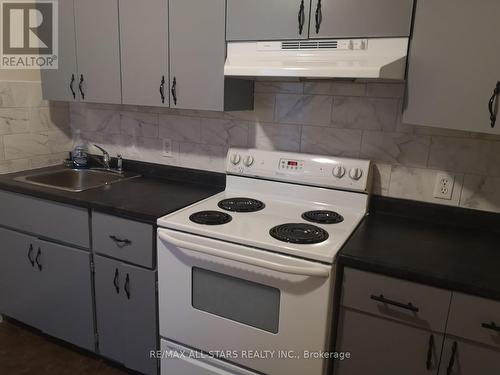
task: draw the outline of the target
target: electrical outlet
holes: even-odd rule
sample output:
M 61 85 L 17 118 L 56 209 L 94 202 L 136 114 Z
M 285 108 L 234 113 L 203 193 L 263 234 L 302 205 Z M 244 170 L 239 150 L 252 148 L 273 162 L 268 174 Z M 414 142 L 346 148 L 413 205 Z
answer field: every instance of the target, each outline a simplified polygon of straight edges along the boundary
M 163 139 L 163 157 L 171 157 L 173 156 L 172 145 L 172 140 L 167 138 Z
M 451 200 L 454 186 L 455 178 L 454 176 L 447 173 L 438 173 L 436 177 L 435 185 L 434 190 L 434 197 L 440 199 Z

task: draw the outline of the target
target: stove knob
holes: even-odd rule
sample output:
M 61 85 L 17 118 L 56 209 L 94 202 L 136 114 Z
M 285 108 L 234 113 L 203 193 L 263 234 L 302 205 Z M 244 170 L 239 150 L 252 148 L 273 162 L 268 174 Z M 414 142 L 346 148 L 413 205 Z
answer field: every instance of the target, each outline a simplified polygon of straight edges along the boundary
M 357 181 L 358 180 L 363 176 L 363 170 L 359 168 L 353 168 L 349 170 L 349 175 L 351 178 L 352 179 Z
M 341 178 L 345 175 L 345 168 L 343 166 L 339 165 L 335 167 L 334 168 L 332 172 L 333 176 L 340 179 Z
M 238 154 L 232 154 L 230 158 L 230 162 L 234 165 L 238 165 L 239 164 L 241 160 L 241 156 Z
M 243 162 L 246 167 L 251 167 L 254 163 L 254 157 L 252 156 L 247 156 L 245 157 Z

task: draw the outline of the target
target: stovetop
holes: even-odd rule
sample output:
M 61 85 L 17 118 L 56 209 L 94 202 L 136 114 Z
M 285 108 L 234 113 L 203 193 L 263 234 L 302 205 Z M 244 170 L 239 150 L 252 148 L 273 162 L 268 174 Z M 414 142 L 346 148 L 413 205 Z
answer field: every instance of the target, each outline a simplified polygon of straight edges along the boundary
M 284 254 L 326 263 L 333 263 L 338 252 L 366 215 L 371 177 L 370 162 L 365 160 L 324 157 L 324 156 L 241 149 L 230 149 L 226 161 L 227 182 L 225 191 L 193 205 L 159 219 L 158 226 L 188 233 Z

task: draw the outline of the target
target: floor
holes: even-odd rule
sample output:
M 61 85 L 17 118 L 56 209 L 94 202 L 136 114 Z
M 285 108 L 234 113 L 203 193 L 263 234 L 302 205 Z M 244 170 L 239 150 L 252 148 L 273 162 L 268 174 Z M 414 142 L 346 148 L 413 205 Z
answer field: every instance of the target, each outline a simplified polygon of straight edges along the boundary
M 3 320 L 0 324 L 0 374 L 11 375 L 94 375 L 122 375 L 128 373 L 94 356 L 64 344 L 57 340 L 50 338 L 17 323 Z

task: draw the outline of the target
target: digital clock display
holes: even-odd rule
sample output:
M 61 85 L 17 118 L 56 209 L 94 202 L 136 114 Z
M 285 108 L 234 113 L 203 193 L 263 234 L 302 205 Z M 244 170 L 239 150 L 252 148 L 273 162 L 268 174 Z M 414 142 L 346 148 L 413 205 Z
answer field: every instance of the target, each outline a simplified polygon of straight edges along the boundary
M 298 162 L 296 161 L 288 161 L 288 166 L 298 166 Z

